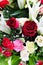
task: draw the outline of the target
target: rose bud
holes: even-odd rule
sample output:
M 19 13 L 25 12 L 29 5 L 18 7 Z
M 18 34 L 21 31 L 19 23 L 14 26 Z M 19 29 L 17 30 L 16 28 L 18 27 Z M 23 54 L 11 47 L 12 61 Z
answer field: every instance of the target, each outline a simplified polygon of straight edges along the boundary
M 3 54 L 4 56 L 9 57 L 13 54 L 12 53 L 8 51 L 5 51 Z

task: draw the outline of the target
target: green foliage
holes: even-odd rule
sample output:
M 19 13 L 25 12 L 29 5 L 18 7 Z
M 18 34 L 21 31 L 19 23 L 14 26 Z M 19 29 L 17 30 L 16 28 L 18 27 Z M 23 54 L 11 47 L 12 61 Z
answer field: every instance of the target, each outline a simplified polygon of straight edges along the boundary
M 4 17 L 7 18 L 12 17 L 12 16 L 17 18 L 24 17 L 28 17 L 28 9 L 24 9 L 20 10 L 17 3 L 17 0 L 14 0 L 11 4 L 6 6 L 3 11 Z M 6 15 L 7 15 L 7 16 L 6 17 Z
M 9 65 L 9 63 L 10 63 L 10 65 L 18 65 L 20 63 L 20 57 L 19 56 L 14 55 L 8 58 L 7 58 L 3 56 L 0 56 L 0 65 Z M 9 61 L 10 61 L 10 62 Z M 8 62 L 9 62 L 9 63 Z
M 20 62 L 20 57 L 15 55 L 13 55 L 11 61 L 11 65 L 18 65 Z
M 35 56 L 34 55 L 30 55 L 29 61 L 29 65 L 35 65 L 36 63 Z
M 4 57 L 5 56 L 0 56 L 0 65 L 8 65 L 8 58 Z

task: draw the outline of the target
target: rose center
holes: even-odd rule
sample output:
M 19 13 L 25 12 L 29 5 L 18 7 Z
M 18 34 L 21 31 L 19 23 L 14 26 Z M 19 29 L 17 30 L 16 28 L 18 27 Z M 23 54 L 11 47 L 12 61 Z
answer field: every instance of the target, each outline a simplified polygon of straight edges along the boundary
M 41 43 L 43 41 L 40 39 L 36 39 L 39 40 L 37 41 Z
M 33 30 L 35 28 L 33 26 L 29 27 L 31 26 L 27 26 L 27 30 Z

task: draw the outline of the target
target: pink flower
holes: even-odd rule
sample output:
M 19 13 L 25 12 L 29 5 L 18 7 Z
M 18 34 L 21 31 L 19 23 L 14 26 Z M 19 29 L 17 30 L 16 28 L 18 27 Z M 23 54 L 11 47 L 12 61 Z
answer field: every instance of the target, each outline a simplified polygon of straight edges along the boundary
M 39 10 L 40 13 L 43 14 L 43 6 L 41 6 Z
M 14 50 L 17 52 L 21 51 L 24 47 L 23 44 L 24 43 L 20 40 L 18 39 L 14 41 L 13 40 L 14 46 Z

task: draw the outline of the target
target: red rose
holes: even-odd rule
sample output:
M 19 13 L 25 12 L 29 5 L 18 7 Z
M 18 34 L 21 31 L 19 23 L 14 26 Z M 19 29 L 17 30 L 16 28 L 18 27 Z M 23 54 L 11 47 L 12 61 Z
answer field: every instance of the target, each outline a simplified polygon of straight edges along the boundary
M 0 3 L 0 7 L 3 8 L 8 4 L 9 4 L 8 0 L 1 0 Z
M 23 29 L 22 27 L 22 32 L 24 35 L 25 36 L 30 36 L 31 37 L 35 35 L 37 30 L 37 24 L 33 21 L 26 21 L 24 24 Z
M 42 60 L 38 60 L 36 64 L 37 65 L 43 65 L 43 61 Z
M 2 47 L 0 45 L 0 54 L 2 51 Z
M 14 48 L 14 44 L 7 38 L 3 38 L 2 44 L 4 47 L 10 49 L 8 50 L 13 50 Z
M 5 51 L 3 54 L 4 56 L 9 57 L 13 54 L 12 53 L 8 51 Z
M 8 49 L 13 50 L 14 49 L 14 45 L 15 44 L 11 43 L 10 44 L 8 47 Z
M 13 17 L 11 18 L 7 21 L 7 25 L 12 28 L 18 28 L 19 27 L 19 23 L 17 19 L 16 21 L 16 18 Z

